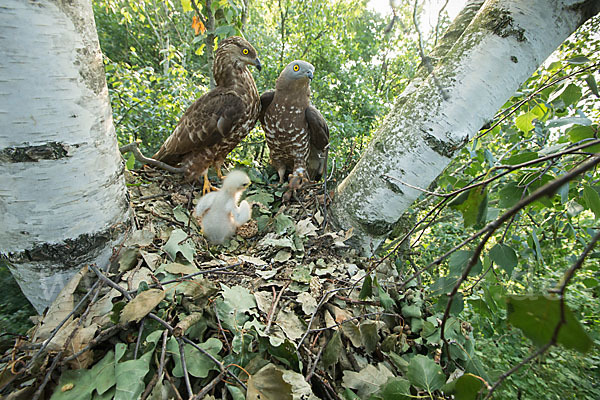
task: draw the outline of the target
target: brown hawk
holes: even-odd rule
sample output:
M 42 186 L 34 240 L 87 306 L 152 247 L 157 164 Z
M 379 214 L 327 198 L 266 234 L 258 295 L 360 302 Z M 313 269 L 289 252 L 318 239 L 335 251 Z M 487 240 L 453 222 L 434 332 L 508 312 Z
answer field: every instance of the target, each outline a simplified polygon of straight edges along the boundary
M 329 139 L 329 131 L 327 123 L 321 114 L 310 102 L 311 93 L 309 84 L 313 77 L 314 67 L 306 61 L 297 60 L 288 64 L 277 79 L 275 89 L 266 92 L 261 95 L 261 109 L 259 117 L 263 128 L 270 151 L 271 163 L 277 171 L 282 184 L 286 172 L 291 172 L 294 178 L 303 178 L 306 170 L 310 179 L 318 181 L 325 171 L 326 162 Z
M 221 41 L 215 54 L 213 71 L 216 87 L 196 100 L 186 111 L 173 132 L 166 140 L 153 158 L 171 165 L 184 167 L 186 179 L 190 181 L 204 176 L 204 193 L 212 189 L 207 174 L 209 166 L 215 166 L 219 178 L 221 178 L 221 167 L 226 157 L 254 126 L 257 121 L 260 105 L 258 92 L 253 78 L 247 66 L 252 64 L 261 70 L 261 65 L 255 49 L 242 37 L 231 37 Z

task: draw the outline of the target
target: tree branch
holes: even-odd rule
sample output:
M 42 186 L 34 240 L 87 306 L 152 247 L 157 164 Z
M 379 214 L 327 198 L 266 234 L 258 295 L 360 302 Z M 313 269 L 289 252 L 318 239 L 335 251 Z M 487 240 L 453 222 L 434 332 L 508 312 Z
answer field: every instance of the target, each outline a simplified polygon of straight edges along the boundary
M 185 169 L 171 166 L 163 162 L 144 156 L 139 149 L 137 142 L 132 142 L 119 148 L 122 155 L 128 152 L 133 152 L 135 159 L 144 164 L 148 164 L 162 169 L 168 171 L 172 173 L 184 173 Z

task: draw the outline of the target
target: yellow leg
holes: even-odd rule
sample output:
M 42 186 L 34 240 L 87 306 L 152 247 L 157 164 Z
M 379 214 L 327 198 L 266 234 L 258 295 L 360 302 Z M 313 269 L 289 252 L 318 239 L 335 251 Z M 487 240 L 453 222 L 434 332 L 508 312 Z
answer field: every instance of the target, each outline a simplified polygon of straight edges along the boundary
M 202 193 L 204 195 L 212 191 L 218 190 L 212 186 L 208 178 L 208 171 L 206 171 L 203 175 L 204 181 Z
M 217 177 L 221 180 L 223 179 L 223 175 L 221 169 L 221 165 L 215 165 L 215 169 L 217 174 Z

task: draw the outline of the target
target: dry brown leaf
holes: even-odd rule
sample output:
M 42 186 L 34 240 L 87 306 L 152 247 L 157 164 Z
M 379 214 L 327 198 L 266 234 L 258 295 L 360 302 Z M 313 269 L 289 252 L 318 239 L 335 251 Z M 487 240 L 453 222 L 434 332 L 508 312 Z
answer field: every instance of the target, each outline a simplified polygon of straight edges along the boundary
M 121 312 L 120 319 L 120 323 L 127 323 L 133 321 L 138 322 L 155 308 L 165 297 L 165 291 L 158 289 L 150 289 L 139 294 L 125 306 Z

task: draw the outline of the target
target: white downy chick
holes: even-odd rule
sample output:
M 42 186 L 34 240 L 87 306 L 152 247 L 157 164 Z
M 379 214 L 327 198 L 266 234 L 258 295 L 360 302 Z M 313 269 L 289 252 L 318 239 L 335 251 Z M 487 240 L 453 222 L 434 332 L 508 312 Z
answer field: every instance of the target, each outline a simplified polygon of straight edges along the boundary
M 251 208 L 248 202 L 244 200 L 237 206 L 241 195 L 251 181 L 243 171 L 231 171 L 225 178 L 221 190 L 209 193 L 201 197 L 196 207 L 195 212 L 196 216 L 201 219 L 201 224 L 204 235 L 211 243 L 218 244 L 222 244 L 227 240 L 235 233 L 237 228 L 247 222 L 251 216 Z

